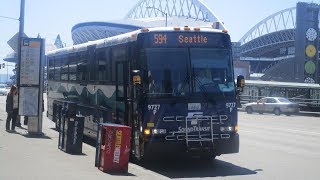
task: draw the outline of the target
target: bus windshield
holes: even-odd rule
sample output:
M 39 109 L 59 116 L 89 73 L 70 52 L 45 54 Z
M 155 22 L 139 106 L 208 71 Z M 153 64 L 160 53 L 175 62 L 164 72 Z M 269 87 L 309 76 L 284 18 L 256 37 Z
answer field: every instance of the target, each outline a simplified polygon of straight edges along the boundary
M 182 96 L 204 92 L 227 92 L 234 91 L 234 85 L 230 59 L 230 50 L 206 48 L 148 48 L 144 50 L 147 62 L 148 76 L 148 94 L 153 97 Z
M 231 63 L 230 50 L 224 49 L 219 49 L 197 48 L 190 48 L 190 55 L 191 63 L 193 78 L 193 91 L 196 92 L 204 92 L 202 91 L 209 92 L 227 92 L 234 91 L 234 85 L 232 69 Z
M 178 48 L 180 49 L 172 48 L 164 48 L 166 49 L 158 48 L 153 49 L 149 48 L 151 49 L 146 49 L 146 53 L 148 69 L 148 76 L 149 94 L 155 96 L 160 96 L 177 95 L 178 89 L 179 84 L 185 81 L 188 81 L 188 52 L 186 48 Z

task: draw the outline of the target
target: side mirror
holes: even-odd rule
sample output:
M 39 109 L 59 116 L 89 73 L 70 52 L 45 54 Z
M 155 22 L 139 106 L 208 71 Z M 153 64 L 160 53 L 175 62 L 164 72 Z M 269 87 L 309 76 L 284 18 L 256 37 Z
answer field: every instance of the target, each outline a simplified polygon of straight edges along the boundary
M 243 89 L 245 85 L 245 81 L 244 76 L 240 75 L 237 77 L 237 87 Z
M 133 85 L 141 85 L 141 79 L 140 70 L 133 70 L 132 73 L 132 79 Z

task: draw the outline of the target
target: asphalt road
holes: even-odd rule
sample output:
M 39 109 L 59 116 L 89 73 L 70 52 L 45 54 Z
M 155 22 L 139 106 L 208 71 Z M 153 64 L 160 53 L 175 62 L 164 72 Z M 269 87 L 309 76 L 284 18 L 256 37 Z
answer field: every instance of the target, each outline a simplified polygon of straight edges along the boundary
M 219 156 L 214 161 L 207 163 L 202 163 L 191 161 L 172 162 L 168 163 L 164 161 L 150 168 L 153 171 L 170 178 L 199 178 L 203 179 L 215 177 L 215 179 L 237 179 L 241 180 L 254 179 L 276 180 L 291 179 L 301 179 L 316 180 L 320 179 L 319 169 L 320 155 L 320 117 L 290 116 L 283 115 L 279 116 L 271 114 L 247 114 L 244 112 L 239 112 L 240 138 L 240 153 L 236 154 Z
M 276 116 L 272 114 L 247 114 L 244 112 L 239 112 L 240 140 L 240 153 L 220 156 L 214 160 L 209 162 L 182 159 L 178 160 L 169 160 L 169 159 L 143 164 L 134 165 L 130 163 L 129 172 L 132 176 L 118 176 L 106 175 L 99 173 L 93 165 L 94 152 L 94 148 L 85 144 L 84 149 L 86 156 L 75 157 L 64 154 L 56 150 L 57 138 L 55 138 L 56 133 L 49 129 L 45 130 L 46 135 L 51 137 L 50 142 L 55 149 L 49 152 L 54 153 L 55 158 L 63 159 L 67 162 L 61 162 L 66 168 L 70 166 L 80 167 L 82 171 L 88 166 L 85 175 L 86 179 L 94 178 L 99 179 L 107 178 L 116 179 L 132 179 L 161 179 L 165 178 L 210 179 L 241 179 L 245 180 L 250 179 L 301 179 L 316 180 L 320 179 L 319 171 L 320 153 L 320 117 L 298 116 Z M 1 149 L 6 149 L 1 144 L 7 143 L 8 138 L 15 138 L 22 143 L 26 141 L 31 144 L 30 139 L 26 140 L 21 138 L 17 139 L 17 135 L 7 135 L 4 131 L 4 122 L 5 116 L 4 109 L 5 97 L 0 97 L 0 115 L 1 133 L 2 143 L 0 140 L 0 177 L 4 174 L 8 176 L 9 175 L 1 170 L 9 169 L 7 164 L 5 168 L 2 159 L 6 159 L 6 153 L 10 153 Z M 60 177 L 64 177 L 67 179 L 82 179 L 76 175 L 81 175 L 81 172 L 77 173 L 77 169 L 73 169 L 69 172 L 65 174 L 59 170 L 60 175 L 55 175 L 53 179 Z M 48 167 L 38 167 L 42 171 L 47 172 L 57 171 L 54 168 L 60 167 L 59 162 L 47 159 L 49 163 L 55 163 Z M 11 167 L 15 167 L 18 172 L 28 175 L 28 169 L 21 165 L 10 165 L 10 161 L 6 161 Z M 50 125 L 49 119 L 44 119 L 44 126 Z M 45 141 L 36 142 L 40 147 L 44 145 Z M 87 166 L 82 164 L 87 161 L 90 161 Z M 74 159 L 74 165 L 68 160 Z M 77 162 L 82 162 L 81 166 L 77 165 Z M 54 155 L 47 155 L 50 157 Z

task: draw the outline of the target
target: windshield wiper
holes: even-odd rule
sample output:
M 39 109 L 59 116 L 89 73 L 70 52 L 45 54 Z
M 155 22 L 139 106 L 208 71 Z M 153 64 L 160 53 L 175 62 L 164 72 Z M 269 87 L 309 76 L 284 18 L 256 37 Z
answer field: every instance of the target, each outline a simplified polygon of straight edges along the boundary
M 207 99 L 207 102 L 216 103 L 215 99 L 213 97 L 212 99 L 210 95 L 209 97 L 209 94 L 207 90 L 196 76 L 194 76 L 194 79 L 196 83 L 195 82 L 195 87 L 198 87 L 201 93 L 201 94 L 206 101 Z M 193 90 L 195 90 L 194 88 Z
M 177 88 L 177 92 L 180 94 L 181 94 L 186 91 L 185 90 L 185 89 L 188 84 L 190 87 L 189 78 L 190 80 L 190 76 L 188 72 L 186 76 L 184 79 L 181 83 L 181 86 Z

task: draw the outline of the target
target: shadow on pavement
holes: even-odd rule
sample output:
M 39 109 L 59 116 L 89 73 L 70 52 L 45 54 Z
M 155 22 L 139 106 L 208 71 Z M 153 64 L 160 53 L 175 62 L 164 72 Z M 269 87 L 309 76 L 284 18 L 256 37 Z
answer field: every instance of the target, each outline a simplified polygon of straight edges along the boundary
M 108 173 L 110 172 L 106 173 L 109 174 L 113 176 L 132 176 L 132 177 L 137 175 L 132 174 L 128 172 L 129 173 Z
M 87 154 L 83 153 L 77 154 L 79 153 L 75 154 L 72 154 L 68 153 L 69 155 L 76 156 L 89 156 Z M 65 151 L 60 150 L 63 152 Z
M 24 130 L 28 130 L 28 129 L 21 126 L 16 126 L 16 128 L 19 128 Z
M 188 160 L 181 160 L 171 161 L 173 160 L 165 161 L 161 160 L 154 163 L 149 162 L 142 165 L 145 168 L 165 176 L 169 178 L 192 178 L 213 177 L 221 177 L 241 175 L 250 175 L 257 174 L 257 171 L 263 171 L 262 169 L 252 170 L 229 163 L 221 160 L 203 161 L 195 159 L 195 160 L 190 159 Z
M 47 136 L 44 134 L 40 135 L 34 134 L 27 134 L 29 133 L 25 134 L 22 134 L 18 133 L 21 135 L 27 138 L 31 138 L 46 139 L 53 139 L 51 137 Z

